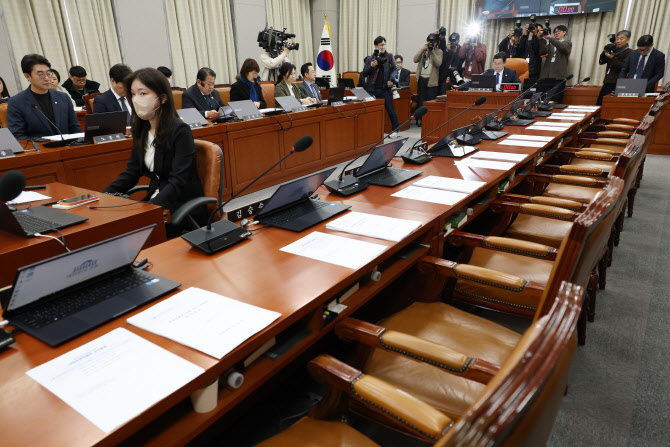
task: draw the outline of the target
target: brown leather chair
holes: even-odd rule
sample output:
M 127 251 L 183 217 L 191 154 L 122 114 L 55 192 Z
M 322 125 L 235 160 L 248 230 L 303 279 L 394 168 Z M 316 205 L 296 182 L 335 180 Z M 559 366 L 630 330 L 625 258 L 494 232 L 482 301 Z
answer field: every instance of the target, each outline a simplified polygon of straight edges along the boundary
M 517 75 L 523 84 L 523 81 L 529 77 L 529 70 L 528 63 L 526 59 L 520 58 L 508 58 L 505 63 L 505 67 L 515 70 Z
M 275 86 L 274 82 L 268 81 L 262 81 L 260 82 L 264 95 L 265 98 L 270 98 L 274 103 L 274 90 Z M 268 103 L 268 106 L 270 106 L 270 103 Z
M 345 72 L 340 75 L 344 79 L 352 79 L 354 83 L 354 87 L 358 85 L 360 73 L 358 72 Z
M 411 114 L 418 108 L 418 82 L 416 78 L 416 73 L 410 73 L 410 80 L 409 87 L 411 94 Z
M 101 93 L 91 93 L 93 94 L 84 95 L 83 98 L 85 105 L 85 109 L 88 114 L 93 113 L 94 108 L 93 107 L 94 98 L 97 96 L 103 94 Z
M 227 105 L 230 101 L 230 87 L 229 85 L 225 87 L 216 88 L 216 89 L 219 93 L 223 104 Z
M 335 392 L 346 394 L 347 398 L 386 421 L 394 428 L 408 432 L 415 437 L 442 445 L 466 445 L 460 440 L 476 427 L 487 432 L 481 434 L 492 438 L 491 445 L 544 445 L 548 438 L 563 396 L 575 347 L 574 329 L 580 312 L 583 292 L 579 287 L 564 283 L 547 315 L 540 318 L 521 336 L 504 363 L 500 367 L 492 365 L 479 380 L 486 384 L 460 420 L 452 419 L 425 402 L 384 381 L 360 371 L 327 355 L 321 355 L 309 363 L 308 370 L 317 381 L 328 383 Z M 304 418 L 290 428 L 259 445 L 263 447 L 306 445 L 333 447 L 354 446 L 366 447 L 378 445 L 345 424 Z M 413 337 L 404 337 L 405 342 L 421 346 L 431 352 L 433 368 L 441 369 L 440 361 L 454 362 L 453 354 L 449 350 Z M 404 335 L 388 331 L 372 339 L 378 346 L 382 340 L 396 340 Z M 319 408 L 315 413 L 323 412 L 322 416 L 328 416 L 330 409 Z M 346 319 L 354 327 L 362 323 L 356 320 Z M 509 430 L 508 427 L 520 427 L 524 430 Z M 488 414 L 487 424 L 481 421 Z M 419 363 L 427 360 L 419 357 Z
M 4 104 L 0 104 L 0 125 L 4 128 L 8 127 L 7 122 L 7 109 L 8 105 L 9 104 L 5 103 Z
M 173 88 L 172 92 L 174 104 L 176 109 L 178 110 L 182 108 L 182 98 L 183 90 L 174 90 Z

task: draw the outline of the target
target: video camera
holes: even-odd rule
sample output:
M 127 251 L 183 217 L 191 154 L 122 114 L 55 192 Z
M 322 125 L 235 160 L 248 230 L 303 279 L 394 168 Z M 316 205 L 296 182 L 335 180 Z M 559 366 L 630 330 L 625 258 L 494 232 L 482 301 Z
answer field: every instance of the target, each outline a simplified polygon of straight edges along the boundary
M 270 27 L 259 32 L 257 40 L 259 47 L 270 53 L 272 57 L 276 57 L 284 48 L 291 50 L 299 50 L 299 43 L 288 42 L 288 40 L 295 37 L 295 34 L 287 33 L 285 27 L 281 32 Z
M 616 40 L 616 35 L 614 34 L 608 34 L 608 39 L 610 43 L 605 46 L 605 51 L 608 53 L 613 53 L 616 48 L 615 42 Z

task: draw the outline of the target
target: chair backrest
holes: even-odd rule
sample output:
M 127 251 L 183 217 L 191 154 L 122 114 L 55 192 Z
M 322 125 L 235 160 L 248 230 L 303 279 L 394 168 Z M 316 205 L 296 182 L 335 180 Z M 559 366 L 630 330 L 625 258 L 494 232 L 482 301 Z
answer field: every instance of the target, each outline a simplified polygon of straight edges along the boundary
M 5 103 L 4 104 L 0 104 L 0 125 L 4 128 L 8 127 L 7 122 L 7 109 L 8 105 L 9 104 Z
M 217 203 L 207 204 L 208 209 L 208 213 L 213 212 L 215 208 L 222 203 L 223 188 L 225 183 L 224 174 L 224 157 L 221 148 L 217 145 L 208 141 L 195 139 L 195 143 L 197 172 L 203 187 L 205 197 L 213 197 L 217 199 Z
M 529 77 L 529 67 L 528 63 L 526 59 L 520 58 L 507 58 L 505 65 L 506 68 L 510 68 L 515 70 L 517 75 L 522 82 Z
M 410 79 L 409 88 L 412 95 L 417 95 L 418 93 L 418 82 L 416 78 L 416 74 L 414 73 L 410 73 Z
M 227 105 L 230 100 L 230 86 L 228 86 L 224 87 L 216 88 L 220 95 L 222 102 Z
M 439 447 L 540 446 L 546 444 L 561 403 L 576 345 L 574 332 L 582 306 L 583 288 L 563 281 L 549 313 L 536 322 L 526 332 L 494 378 L 490 381 L 485 390 L 442 439 L 435 444 Z
M 94 98 L 102 93 L 90 93 L 92 94 L 84 95 L 83 98 L 85 104 L 85 108 L 87 113 L 93 113 L 93 106 Z
M 269 81 L 262 81 L 260 83 L 267 103 L 267 98 L 270 98 L 273 102 L 274 100 L 274 93 L 275 85 L 273 82 Z M 268 106 L 270 106 L 269 103 Z
M 174 90 L 173 88 L 172 92 L 175 108 L 178 110 L 182 108 L 182 99 L 183 91 L 181 90 Z
M 357 86 L 358 85 L 360 73 L 359 72 L 355 72 L 349 71 L 351 72 L 345 72 L 341 74 L 341 78 L 346 79 L 351 79 L 354 81 L 354 85 Z

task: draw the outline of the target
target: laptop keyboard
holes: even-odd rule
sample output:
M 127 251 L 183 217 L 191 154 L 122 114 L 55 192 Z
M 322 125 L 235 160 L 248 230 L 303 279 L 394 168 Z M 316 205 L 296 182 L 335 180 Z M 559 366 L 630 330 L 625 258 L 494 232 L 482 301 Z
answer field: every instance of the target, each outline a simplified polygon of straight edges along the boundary
M 404 170 L 392 167 L 387 167 L 387 168 L 374 173 L 368 176 L 364 177 L 367 180 L 380 181 L 388 179 L 394 177 L 399 173 L 404 172 Z
M 326 201 L 313 200 L 309 200 L 300 204 L 267 217 L 262 218 L 262 222 L 268 224 L 282 224 L 294 220 L 320 208 L 331 205 L 331 203 Z
M 50 231 L 59 227 L 58 223 L 37 217 L 31 214 L 32 213 L 18 211 L 13 213 L 14 216 L 18 222 L 27 234 L 32 235 L 39 233 Z
M 21 315 L 22 321 L 33 328 L 38 329 L 44 326 L 69 316 L 145 283 L 153 279 L 154 277 L 136 269 L 130 269 L 125 272 L 103 280 L 83 290 L 78 291 L 26 312 Z

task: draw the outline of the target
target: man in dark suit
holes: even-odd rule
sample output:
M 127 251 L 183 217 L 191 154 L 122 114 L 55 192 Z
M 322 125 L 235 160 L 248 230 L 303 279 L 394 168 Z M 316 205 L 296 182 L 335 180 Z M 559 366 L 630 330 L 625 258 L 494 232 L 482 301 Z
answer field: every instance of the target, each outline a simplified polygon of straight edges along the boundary
M 123 81 L 126 77 L 132 74 L 132 70 L 127 65 L 121 64 L 115 64 L 109 71 L 111 87 L 109 90 L 94 98 L 93 105 L 93 113 L 105 113 L 119 111 L 126 111 L 128 115 L 127 120 L 127 125 L 130 125 L 130 121 L 132 114 L 130 105 L 128 103 L 127 93 Z
M 100 83 L 87 79 L 87 72 L 82 66 L 72 66 L 69 71 L 69 78 L 61 86 L 66 89 L 78 107 L 85 107 L 83 96 L 94 93 L 99 93 Z
M 395 55 L 395 58 L 398 71 L 394 82 L 398 88 L 409 87 L 410 79 L 410 70 L 403 68 L 403 64 L 404 58 L 400 55 Z
M 301 74 L 303 78 L 303 82 L 297 87 L 300 89 L 311 98 L 314 98 L 318 101 L 322 101 L 322 97 L 320 93 L 319 88 L 315 83 L 316 79 L 316 75 L 315 70 L 312 63 L 308 62 L 301 66 Z
M 219 108 L 223 106 L 223 103 L 218 92 L 214 89 L 216 74 L 211 68 L 204 67 L 198 70 L 196 83 L 183 92 L 182 99 L 182 109 L 193 108 L 197 109 L 205 118 L 217 118 L 219 115 Z
M 619 78 L 643 79 L 647 79 L 646 93 L 650 93 L 654 92 L 655 84 L 663 77 L 665 69 L 665 54 L 653 47 L 653 37 L 650 35 L 644 35 L 639 38 L 637 42 L 638 51 L 632 51 L 629 55 L 620 72 Z
M 516 83 L 520 84 L 521 82 L 517 75 L 516 71 L 513 69 L 505 67 L 505 64 L 507 57 L 505 52 L 500 52 L 493 56 L 493 67 L 483 72 L 482 75 L 494 75 L 496 79 L 496 90 L 502 90 L 501 84 Z M 469 80 L 459 88 L 466 88 L 470 86 L 471 82 Z
M 30 54 L 23 57 L 21 67 L 25 78 L 30 82 L 30 86 L 25 90 L 10 98 L 8 102 L 7 115 L 8 127 L 17 140 L 39 138 L 60 133 L 66 134 L 78 133 L 82 132 L 70 99 L 66 93 L 51 89 L 52 83 L 52 75 L 49 61 L 43 56 L 36 54 Z

